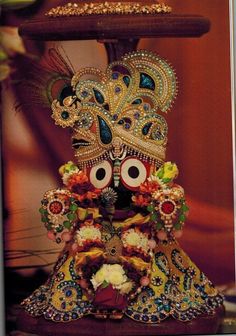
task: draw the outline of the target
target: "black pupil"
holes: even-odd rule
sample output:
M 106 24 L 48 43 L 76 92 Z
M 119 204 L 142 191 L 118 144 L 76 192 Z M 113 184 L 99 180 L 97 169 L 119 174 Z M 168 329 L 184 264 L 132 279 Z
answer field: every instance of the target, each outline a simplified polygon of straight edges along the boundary
M 133 166 L 131 166 L 128 170 L 128 174 L 132 179 L 133 177 L 133 179 L 138 177 L 140 173 L 137 167 Z
M 103 180 L 106 174 L 106 172 L 104 168 L 99 168 L 96 172 L 96 176 L 97 180 L 101 181 L 102 180 Z

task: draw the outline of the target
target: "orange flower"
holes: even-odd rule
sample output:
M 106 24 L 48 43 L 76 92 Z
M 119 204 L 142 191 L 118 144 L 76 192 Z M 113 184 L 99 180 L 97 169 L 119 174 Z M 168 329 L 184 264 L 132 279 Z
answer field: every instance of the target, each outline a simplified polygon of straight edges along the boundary
M 88 191 L 86 194 L 86 198 L 91 200 L 92 199 L 96 198 L 100 195 L 101 191 L 102 190 L 96 189 L 92 190 L 94 191 Z
M 158 189 L 159 185 L 157 181 L 146 181 L 140 185 L 140 192 L 143 193 L 147 193 L 151 195 L 154 192 Z
M 139 207 L 148 206 L 150 203 L 150 196 L 146 195 L 137 194 L 133 196 L 132 195 L 132 200 L 136 206 L 141 206 Z
M 78 195 L 80 194 L 75 194 L 75 199 L 76 197 L 78 201 L 82 203 L 86 198 L 86 194 Z
M 83 171 L 79 171 L 79 172 L 73 174 L 69 177 L 68 182 L 68 186 L 69 188 L 73 186 L 74 185 L 80 184 L 88 182 L 88 178 L 84 172 Z
M 97 199 L 100 193 L 100 190 L 96 189 L 94 191 L 90 191 L 83 193 L 85 194 L 80 194 L 80 195 L 76 193 L 73 194 L 73 198 L 74 196 L 79 202 L 83 202 L 84 200 L 88 200 Z

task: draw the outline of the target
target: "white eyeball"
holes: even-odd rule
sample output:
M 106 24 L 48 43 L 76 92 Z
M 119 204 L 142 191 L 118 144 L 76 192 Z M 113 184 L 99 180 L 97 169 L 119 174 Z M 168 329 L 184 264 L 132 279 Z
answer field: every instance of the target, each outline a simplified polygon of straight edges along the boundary
M 147 169 L 145 165 L 142 161 L 137 158 L 129 157 L 122 162 L 121 167 L 121 179 L 124 185 L 126 186 L 130 189 L 135 189 L 140 186 L 140 184 L 144 182 L 146 179 L 148 174 Z
M 91 168 L 89 175 L 90 181 L 93 185 L 95 188 L 102 189 L 106 187 L 110 184 L 112 177 L 112 167 L 110 162 L 108 161 L 104 161 Z

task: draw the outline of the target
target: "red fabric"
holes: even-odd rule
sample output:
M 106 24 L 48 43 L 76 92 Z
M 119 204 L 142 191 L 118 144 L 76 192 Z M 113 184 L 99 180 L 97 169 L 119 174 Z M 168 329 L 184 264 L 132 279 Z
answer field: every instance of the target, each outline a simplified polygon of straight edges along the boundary
M 114 289 L 113 289 L 112 285 L 110 285 L 105 288 L 99 287 L 96 293 L 96 295 L 93 304 L 97 307 L 103 309 L 113 309 L 124 310 L 127 305 L 127 301 L 125 296 L 121 295 L 118 290 Z

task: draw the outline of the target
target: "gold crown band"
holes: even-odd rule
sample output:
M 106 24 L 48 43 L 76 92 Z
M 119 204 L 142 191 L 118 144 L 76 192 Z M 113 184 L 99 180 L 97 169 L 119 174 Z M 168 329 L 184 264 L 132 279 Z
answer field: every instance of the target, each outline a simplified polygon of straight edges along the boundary
M 162 3 L 161 4 L 157 3 L 151 5 L 131 2 L 105 2 L 103 3 L 87 3 L 83 4 L 73 3 L 69 3 L 63 6 L 58 6 L 52 9 L 45 13 L 46 16 L 52 17 L 75 16 L 100 15 L 105 15 L 109 14 L 114 15 L 145 14 L 152 14 L 169 13 L 173 10 L 171 7 Z
M 130 133 L 129 132 L 127 137 L 127 133 L 123 128 L 119 127 L 117 133 L 119 136 L 123 141 L 125 143 L 136 152 L 138 153 L 142 153 L 142 155 L 144 158 L 144 160 L 146 156 L 150 161 L 157 161 L 161 164 L 160 165 L 164 163 L 165 155 L 165 147 L 162 145 L 157 145 L 153 143 L 150 143 L 140 138 L 135 136 Z

